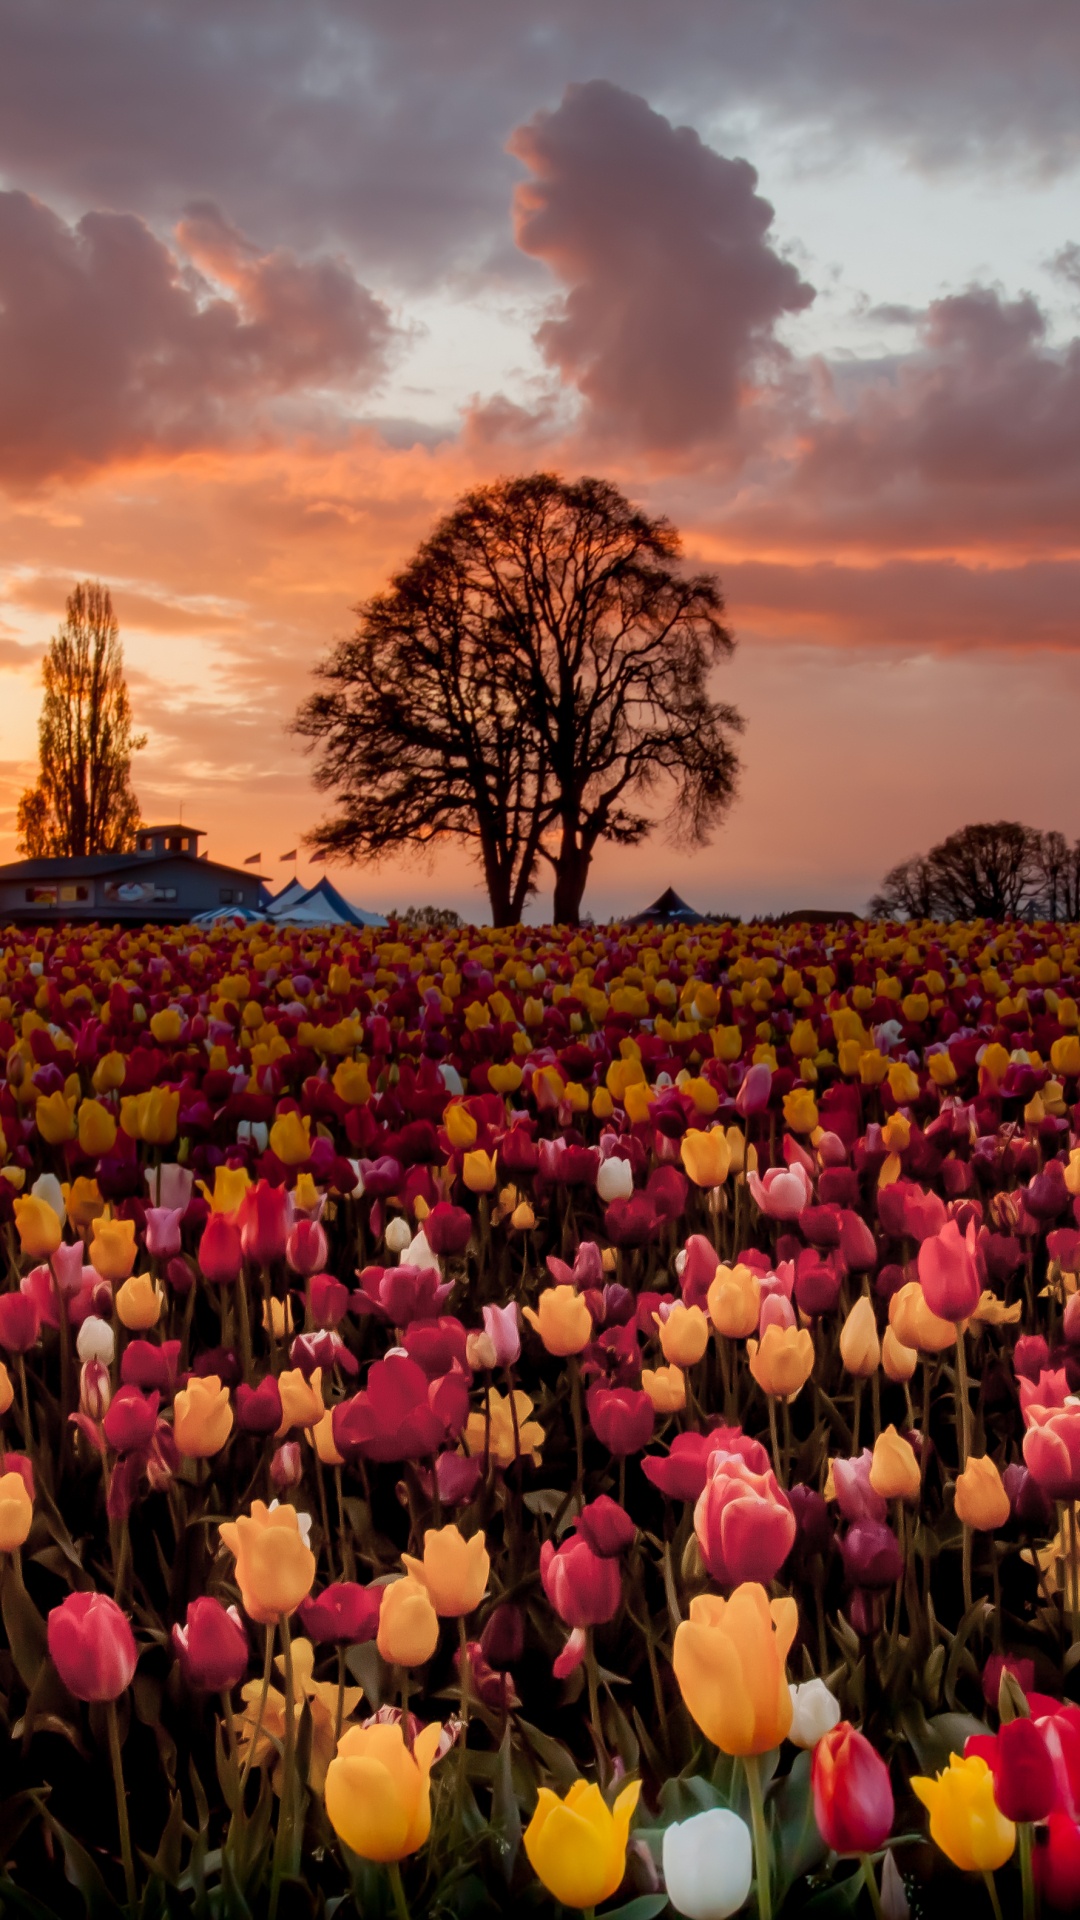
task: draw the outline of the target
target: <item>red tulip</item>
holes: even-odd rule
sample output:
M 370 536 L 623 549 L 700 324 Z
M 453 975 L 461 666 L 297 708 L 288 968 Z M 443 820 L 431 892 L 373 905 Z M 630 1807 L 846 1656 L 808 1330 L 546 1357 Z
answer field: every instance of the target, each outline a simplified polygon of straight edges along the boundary
M 75 1592 L 50 1611 L 47 1622 L 48 1651 L 63 1683 L 76 1698 L 89 1702 L 105 1702 L 117 1699 L 130 1684 L 139 1655 L 128 1620 L 114 1600 L 98 1592 Z
M 763 1473 L 754 1472 L 739 1454 L 716 1451 L 711 1459 L 708 1479 L 695 1507 L 694 1526 L 709 1575 L 719 1583 L 736 1585 L 745 1581 L 771 1582 L 795 1544 L 797 1528 L 792 1506 L 780 1488 L 771 1466 Z
M 813 1750 L 812 1788 L 815 1819 L 823 1839 L 832 1850 L 840 1854 L 873 1852 L 880 1848 L 891 1832 L 894 1816 L 894 1800 L 887 1766 L 870 1742 L 847 1721 L 842 1721 L 820 1739 Z
M 235 1421 L 237 1430 L 262 1435 L 276 1433 L 282 1424 L 283 1410 L 280 1390 L 276 1378 L 268 1373 L 254 1389 L 245 1383 L 239 1384 L 236 1392 Z
M 179 1340 L 164 1341 L 160 1344 L 145 1339 L 130 1339 L 125 1346 L 121 1358 L 121 1380 L 124 1385 L 167 1394 L 172 1392 L 176 1384 L 181 1345 Z
M 306 1277 L 313 1275 L 325 1268 L 329 1250 L 326 1232 L 320 1223 L 306 1218 L 297 1219 L 288 1235 L 285 1250 L 287 1264 L 296 1272 Z
M 607 1387 L 596 1381 L 587 1392 L 587 1404 L 590 1423 L 598 1439 L 617 1457 L 640 1451 L 652 1437 L 656 1415 L 646 1392 L 626 1387 Z
M 631 1516 L 609 1495 L 601 1495 L 583 1507 L 576 1521 L 576 1531 L 601 1558 L 616 1557 L 633 1543 L 637 1529 Z
M 137 1386 L 126 1385 L 121 1387 L 111 1401 L 103 1419 L 103 1430 L 109 1445 L 119 1453 L 133 1452 L 148 1445 L 155 1429 L 160 1396 L 156 1391 L 146 1396 Z
M 548 1600 L 565 1624 L 573 1628 L 583 1628 L 607 1622 L 615 1615 L 621 1600 L 621 1579 L 618 1560 L 595 1554 L 584 1538 L 574 1536 L 556 1549 L 549 1539 L 541 1548 L 540 1564 L 542 1583 Z
M 1016 1823 L 1031 1823 L 1044 1820 L 1059 1800 L 1054 1764 L 1041 1726 L 1029 1718 L 1021 1717 L 1002 1724 L 997 1734 L 971 1736 L 964 1747 L 965 1756 L 979 1754 L 990 1767 L 994 1777 L 994 1799 L 1001 1813 Z
M 243 1253 L 247 1259 L 261 1266 L 268 1266 L 285 1255 L 292 1208 L 290 1195 L 284 1187 L 271 1185 L 268 1181 L 261 1179 L 246 1190 L 237 1212 Z
M 1033 1479 L 1054 1500 L 1075 1499 L 1080 1493 L 1080 1405 L 1048 1408 L 1031 1405 L 1024 1411 L 1028 1427 L 1023 1443 L 1024 1460 Z
M 319 1327 L 334 1328 L 339 1324 L 348 1310 L 350 1299 L 349 1290 L 330 1273 L 315 1273 L 309 1277 L 307 1288 L 312 1317 Z
M 927 1304 L 939 1318 L 959 1322 L 969 1317 L 978 1303 L 983 1288 L 976 1256 L 975 1226 L 970 1226 L 966 1237 L 962 1236 L 955 1220 L 948 1220 L 938 1234 L 923 1241 L 918 1254 L 918 1275 Z
M 1080 1828 L 1065 1811 L 1051 1811 L 1046 1825 L 1044 1843 L 1036 1847 L 1034 1858 L 1036 1884 L 1043 1903 L 1055 1911 L 1074 1914 L 1080 1906 Z
M 373 1640 L 377 1634 L 381 1604 L 384 1588 L 366 1587 L 353 1581 L 341 1580 L 327 1587 L 318 1595 L 310 1595 L 299 1604 L 298 1616 L 305 1632 L 315 1645 L 332 1643 L 350 1645 Z
M 40 1317 L 36 1300 L 31 1294 L 15 1291 L 0 1296 L 0 1346 L 12 1353 L 26 1353 L 36 1344 L 40 1328 Z
M 204 1276 L 208 1281 L 219 1284 L 235 1282 L 240 1272 L 243 1252 L 239 1227 L 231 1217 L 223 1213 L 210 1213 L 200 1241 L 198 1252 L 199 1265 Z
M 448 1438 L 457 1437 L 468 1415 L 468 1375 L 450 1373 L 430 1383 L 420 1367 L 405 1355 L 392 1354 L 370 1366 L 365 1389 L 333 1407 L 332 1428 L 335 1445 L 344 1458 L 353 1460 L 362 1455 L 377 1462 L 416 1459 L 437 1454 Z
M 441 1200 L 428 1213 L 423 1222 L 423 1230 L 429 1246 L 436 1255 L 456 1255 L 464 1251 L 469 1242 L 472 1232 L 472 1218 L 466 1210 Z
M 228 1691 L 237 1686 L 247 1673 L 250 1653 L 248 1638 L 237 1607 L 224 1608 L 214 1597 L 200 1596 L 188 1604 L 185 1626 L 173 1624 L 172 1643 L 186 1683 L 195 1690 L 210 1692 Z

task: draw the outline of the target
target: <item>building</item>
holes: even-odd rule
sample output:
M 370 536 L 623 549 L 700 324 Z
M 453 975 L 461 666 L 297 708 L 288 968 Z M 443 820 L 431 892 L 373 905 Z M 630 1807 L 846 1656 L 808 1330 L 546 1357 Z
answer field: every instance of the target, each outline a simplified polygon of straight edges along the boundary
M 0 866 L 0 923 L 60 924 L 69 922 L 188 923 L 199 915 L 230 908 L 265 911 L 270 897 L 263 877 L 249 869 L 231 867 L 199 853 L 198 844 L 205 831 L 181 824 L 140 827 L 134 852 L 22 860 Z

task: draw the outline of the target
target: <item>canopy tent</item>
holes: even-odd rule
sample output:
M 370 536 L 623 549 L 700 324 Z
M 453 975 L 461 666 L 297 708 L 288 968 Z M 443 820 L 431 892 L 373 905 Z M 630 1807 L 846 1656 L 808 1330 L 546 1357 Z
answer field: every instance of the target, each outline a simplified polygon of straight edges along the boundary
M 695 924 L 708 917 L 689 906 L 672 887 L 668 887 L 651 905 L 631 916 L 628 924 L 637 925 L 655 921 Z
M 298 878 L 292 879 L 266 906 L 265 917 L 278 924 L 367 926 L 382 927 L 388 925 L 384 917 L 352 906 L 324 875 L 314 886 L 305 888 Z

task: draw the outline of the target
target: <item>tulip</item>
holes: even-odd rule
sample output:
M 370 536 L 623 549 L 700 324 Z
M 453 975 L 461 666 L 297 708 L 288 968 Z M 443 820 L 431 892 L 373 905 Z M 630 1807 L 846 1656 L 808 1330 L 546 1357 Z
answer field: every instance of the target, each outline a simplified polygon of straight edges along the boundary
M 918 1363 L 918 1350 L 904 1345 L 891 1324 L 886 1327 L 882 1342 L 882 1367 L 888 1379 L 896 1384 L 904 1384 L 912 1378 Z
M 74 1138 L 76 1133 L 75 1100 L 70 1098 L 60 1089 L 37 1098 L 35 1108 L 35 1123 L 42 1138 L 49 1145 L 61 1145 Z
M 617 1457 L 639 1452 L 652 1438 L 655 1421 L 654 1409 L 646 1392 L 626 1387 L 607 1387 L 595 1380 L 586 1397 L 589 1421 L 598 1439 Z
M 617 1156 L 612 1156 L 601 1161 L 597 1174 L 596 1183 L 598 1196 L 606 1207 L 616 1200 L 628 1200 L 633 1193 L 634 1185 L 633 1169 L 629 1161 Z
M 132 1272 L 136 1257 L 135 1222 L 130 1219 L 116 1219 L 102 1216 L 94 1220 L 89 1250 L 90 1263 L 101 1277 L 116 1282 L 125 1281 Z
M 993 1776 L 985 1760 L 976 1754 L 963 1758 L 953 1752 L 947 1769 L 936 1777 L 913 1776 L 911 1786 L 930 1813 L 930 1836 L 954 1865 L 964 1871 L 993 1872 L 1012 1856 L 1016 1837 L 1015 1825 L 1000 1812 L 995 1802 Z
M 838 1725 L 841 1717 L 840 1704 L 822 1679 L 815 1678 L 791 1687 L 793 1716 L 788 1736 L 792 1743 L 804 1749 L 814 1749 L 820 1741 Z
M 40 1314 L 34 1298 L 17 1290 L 0 1296 L 0 1346 L 10 1353 L 24 1354 L 32 1349 L 36 1343 L 40 1332 Z
M 236 1560 L 236 1577 L 245 1611 L 253 1621 L 268 1626 L 293 1613 L 314 1583 L 316 1564 L 293 1506 L 275 1504 L 269 1508 L 260 1500 L 254 1500 L 250 1515 L 240 1515 L 235 1521 L 223 1522 L 218 1529 L 222 1540 Z
M 438 1643 L 439 1631 L 438 1617 L 427 1587 L 408 1573 L 403 1579 L 391 1583 L 384 1590 L 377 1633 L 378 1651 L 387 1662 L 405 1667 L 423 1666 L 432 1656 Z
M 562 1800 L 547 1787 L 539 1790 L 537 1807 L 524 1834 L 523 1844 L 529 1863 L 545 1888 L 565 1907 L 591 1909 L 614 1894 L 624 1877 L 629 1826 L 640 1792 L 640 1783 L 635 1781 L 622 1788 L 609 1811 L 597 1783 L 576 1780 Z
M 523 1310 L 523 1316 L 539 1335 L 546 1350 L 554 1356 L 563 1357 L 580 1353 L 593 1337 L 593 1323 L 585 1300 L 572 1285 L 558 1285 L 539 1294 L 537 1309 L 527 1306 Z
M 191 1458 L 208 1458 L 220 1451 L 232 1430 L 234 1417 L 227 1389 L 216 1375 L 191 1376 L 187 1386 L 176 1394 L 173 1405 L 173 1430 L 176 1444 L 181 1454 Z
M 770 1167 L 761 1178 L 754 1172 L 748 1173 L 747 1182 L 756 1206 L 769 1218 L 787 1221 L 794 1220 L 811 1203 L 813 1190 L 810 1178 L 803 1166 L 797 1162 L 790 1167 Z
M 146 1251 L 152 1256 L 168 1260 L 181 1252 L 181 1230 L 182 1210 L 178 1208 L 153 1207 L 146 1210 Z
M 603 1558 L 615 1558 L 632 1545 L 637 1531 L 633 1519 L 611 1496 L 601 1495 L 582 1508 L 575 1523 L 577 1532 L 597 1555 Z
M 684 1133 L 680 1142 L 680 1158 L 687 1174 L 695 1186 L 705 1189 L 719 1188 L 726 1181 L 731 1165 L 731 1147 L 723 1129 L 717 1128 L 704 1131 L 691 1128 Z
M 115 1355 L 115 1336 L 111 1323 L 89 1313 L 79 1328 L 76 1344 L 77 1357 L 82 1362 L 96 1361 L 107 1369 L 112 1366 Z
M 849 1313 L 841 1330 L 839 1341 L 840 1356 L 846 1370 L 858 1379 L 870 1378 L 880 1365 L 881 1351 L 875 1312 L 869 1296 L 862 1294 Z
M 815 1747 L 812 1765 L 812 1790 L 815 1819 L 824 1842 L 837 1854 L 869 1854 L 881 1849 L 891 1832 L 894 1818 L 894 1800 L 887 1766 L 870 1742 L 847 1721 L 842 1721 L 825 1734 Z
M 936 1317 L 957 1323 L 969 1317 L 977 1306 L 981 1290 L 981 1281 L 975 1255 L 975 1228 L 971 1225 L 965 1238 L 955 1220 L 948 1220 L 937 1235 L 923 1241 L 918 1254 L 918 1274 L 928 1308 Z
M 33 1518 L 33 1500 L 22 1473 L 8 1469 L 0 1473 L 0 1553 L 16 1552 L 25 1542 L 29 1534 Z
M 970 1736 L 965 1746 L 965 1758 L 976 1752 L 989 1764 L 993 1777 L 994 1800 L 1000 1813 L 1017 1825 L 1043 1821 L 1060 1800 L 1054 1763 L 1042 1725 L 1027 1717 L 1019 1717 L 1001 1724 L 998 1734 Z
M 920 1282 L 910 1281 L 903 1284 L 891 1298 L 889 1304 L 889 1321 L 897 1339 L 906 1347 L 922 1353 L 937 1353 L 955 1345 L 957 1329 L 952 1321 L 941 1318 L 931 1311 Z
M 268 1144 L 271 1152 L 286 1166 L 291 1168 L 306 1165 L 311 1156 L 310 1119 L 302 1116 L 293 1108 L 278 1117 L 270 1128 Z
M 116 1700 L 129 1686 L 139 1657 L 128 1620 L 114 1600 L 102 1593 L 81 1591 L 72 1594 L 50 1611 L 47 1621 L 48 1652 L 63 1683 L 74 1697 L 87 1702 L 108 1702 Z
M 965 1468 L 958 1476 L 955 1485 L 955 1508 L 958 1518 L 967 1526 L 979 1531 L 996 1532 L 1007 1523 L 1010 1516 L 1010 1502 L 998 1468 L 990 1456 L 970 1457 Z
M 117 1128 L 115 1120 L 109 1110 L 96 1099 L 86 1098 L 80 1104 L 78 1111 L 78 1138 L 80 1151 L 92 1159 L 111 1153 L 116 1141 Z
M 707 1304 L 710 1317 L 718 1333 L 727 1338 L 745 1338 L 757 1329 L 759 1316 L 760 1284 L 756 1275 L 747 1266 L 739 1264 L 732 1268 L 719 1266 L 708 1289 Z
M 474 1611 L 486 1593 L 490 1572 L 490 1559 L 482 1532 L 466 1540 L 457 1527 L 451 1524 L 439 1529 L 427 1529 L 424 1536 L 424 1551 L 422 1561 L 403 1553 L 402 1561 L 409 1573 L 426 1588 L 436 1612 L 440 1617 L 461 1618 Z
M 263 1435 L 276 1434 L 282 1427 L 283 1413 L 282 1398 L 277 1378 L 267 1373 L 255 1389 L 243 1382 L 237 1386 L 235 1418 L 238 1431 Z M 324 1417 L 330 1418 L 328 1409 Z
M 684 1373 L 677 1365 L 668 1365 L 655 1369 L 642 1368 L 641 1387 L 648 1397 L 655 1413 L 663 1415 L 681 1411 L 686 1406 L 686 1382 Z
M 236 1280 L 241 1270 L 243 1253 L 240 1229 L 232 1217 L 224 1211 L 211 1211 L 199 1243 L 198 1254 L 199 1266 L 205 1278 L 212 1283 L 230 1283 Z
M 165 1302 L 163 1291 L 148 1272 L 127 1278 L 116 1292 L 115 1301 L 117 1315 L 123 1325 L 131 1331 L 143 1332 L 156 1325 L 164 1308 Z
M 425 1844 L 431 1828 L 430 1772 L 442 1739 L 442 1728 L 435 1723 L 420 1730 L 408 1748 L 400 1724 L 377 1723 L 351 1727 L 343 1734 L 327 1770 L 324 1791 L 326 1813 L 336 1834 L 356 1856 L 385 1864 L 400 1861 Z
M 670 1363 L 684 1368 L 694 1365 L 702 1358 L 709 1341 L 709 1323 L 700 1306 L 687 1306 L 681 1301 L 675 1301 L 664 1316 L 655 1313 L 653 1317 L 659 1328 L 660 1343 L 665 1359 Z
M 780 1489 L 771 1466 L 763 1473 L 755 1473 L 740 1455 L 719 1450 L 712 1455 L 709 1477 L 695 1507 L 694 1527 L 706 1567 L 712 1578 L 723 1584 L 738 1584 L 749 1581 L 770 1582 L 778 1573 L 796 1541 L 796 1522 L 790 1502 Z
M 291 1220 L 292 1208 L 290 1196 L 284 1187 L 276 1187 L 261 1178 L 244 1193 L 237 1212 L 237 1223 L 240 1227 L 242 1250 L 247 1259 L 260 1266 L 267 1266 L 284 1257 Z
M 1045 1844 L 1037 1849 L 1034 1856 L 1036 1880 L 1043 1903 L 1057 1912 L 1074 1914 L 1080 1906 L 1080 1827 L 1065 1811 L 1055 1810 L 1049 1814 L 1045 1834 Z
M 886 1501 L 901 1500 L 908 1504 L 918 1504 L 921 1488 L 920 1466 L 911 1444 L 897 1432 L 895 1426 L 889 1425 L 879 1436 L 874 1446 L 869 1478 L 871 1488 Z
M 673 1653 L 674 1670 L 686 1708 L 705 1735 L 724 1752 L 742 1757 L 760 1754 L 779 1744 L 791 1725 L 793 1710 L 785 1669 L 786 1657 L 795 1637 L 798 1621 L 796 1603 L 788 1597 L 770 1603 L 764 1588 L 756 1583 L 745 1583 L 728 1600 L 709 1594 L 695 1596 L 690 1603 L 689 1617 L 676 1628 Z
M 318 1595 L 311 1595 L 300 1602 L 298 1616 L 304 1632 L 315 1645 L 329 1644 L 353 1645 L 375 1640 L 385 1588 L 376 1586 L 365 1587 L 353 1581 L 340 1580 L 327 1587 Z
M 225 1608 L 212 1596 L 200 1596 L 188 1603 L 185 1625 L 173 1624 L 172 1643 L 185 1683 L 194 1690 L 213 1692 L 231 1691 L 245 1677 L 249 1663 L 249 1642 L 236 1607 Z
M 809 1329 L 792 1327 L 781 1328 L 775 1324 L 766 1327 L 760 1342 L 748 1339 L 747 1349 L 751 1374 L 765 1393 L 790 1402 L 797 1396 L 813 1371 L 814 1359 L 813 1341 Z
M 1023 1440 L 1024 1460 L 1032 1477 L 1041 1489 L 1054 1500 L 1075 1499 L 1080 1495 L 1080 1404 L 1072 1404 L 1059 1409 L 1030 1406 L 1024 1415 L 1029 1424 Z
M 127 1453 L 148 1446 L 156 1426 L 159 1396 L 156 1392 L 146 1397 L 138 1387 L 124 1385 L 111 1400 L 103 1421 L 104 1436 L 110 1447 L 120 1453 Z
M 664 1830 L 662 1860 L 665 1887 L 673 1908 L 689 1920 L 726 1920 L 741 1909 L 748 1899 L 753 1875 L 753 1858 L 750 1831 L 741 1817 L 726 1808 L 713 1808 L 670 1825 Z
M 574 1629 L 604 1624 L 615 1616 L 622 1598 L 621 1572 L 616 1558 L 596 1553 L 582 1534 L 566 1540 L 557 1550 L 550 1540 L 543 1542 L 540 1554 L 541 1579 L 546 1596 L 564 1624 Z
M 246 1168 L 218 1165 L 214 1172 L 214 1184 L 212 1192 L 208 1193 L 204 1186 L 202 1190 L 208 1199 L 212 1214 L 233 1215 L 237 1213 L 252 1183 Z
M 540 1423 L 530 1418 L 534 1408 L 533 1400 L 520 1389 L 505 1397 L 492 1387 L 487 1400 L 487 1414 L 476 1410 L 468 1415 L 462 1438 L 467 1452 L 473 1456 L 486 1453 L 500 1468 L 508 1467 L 519 1457 L 538 1465 L 545 1432 Z
M 52 1205 L 32 1195 L 18 1196 L 14 1201 L 15 1222 L 23 1254 L 34 1260 L 49 1260 L 60 1245 L 62 1230 L 60 1220 Z
M 464 1153 L 462 1165 L 462 1178 L 465 1185 L 470 1191 L 480 1194 L 490 1193 L 497 1185 L 497 1170 L 494 1156 L 481 1148 Z
M 846 1533 L 841 1543 L 845 1575 L 849 1585 L 868 1591 L 882 1591 L 894 1586 L 903 1573 L 903 1559 L 896 1536 L 886 1524 L 868 1519 L 855 1522 Z
M 322 1368 L 316 1367 L 308 1381 L 300 1368 L 282 1371 L 276 1378 L 282 1408 L 281 1419 L 277 1432 L 279 1438 L 291 1428 L 313 1429 L 322 1418 L 325 1410 L 322 1392 Z

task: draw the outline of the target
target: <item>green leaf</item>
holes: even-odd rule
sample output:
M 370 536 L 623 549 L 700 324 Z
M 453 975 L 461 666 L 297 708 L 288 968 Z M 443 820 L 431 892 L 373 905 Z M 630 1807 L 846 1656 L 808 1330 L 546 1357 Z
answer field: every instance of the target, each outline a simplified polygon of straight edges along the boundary
M 560 1791 L 564 1794 L 579 1776 L 579 1767 L 573 1756 L 561 1743 L 523 1719 L 519 1724 L 529 1743 L 552 1775 Z
M 522 1835 L 521 1812 L 513 1780 L 511 1727 L 508 1719 L 498 1753 L 492 1783 L 491 1806 L 491 1828 L 495 1851 L 506 1883 L 510 1884 L 520 1847 Z
M 122 1914 L 122 1909 L 110 1892 L 97 1866 L 83 1847 L 47 1810 L 44 1815 L 51 1830 L 60 1843 L 64 1854 L 66 1877 L 82 1896 L 88 1920 L 110 1920 Z
M 798 1752 L 788 1775 L 778 1783 L 769 1803 L 770 1813 L 775 1822 L 779 1845 L 781 1871 L 786 1887 L 816 1869 L 824 1860 L 828 1850 L 815 1822 L 811 1787 L 812 1753 L 804 1750 Z
M 0 1607 L 11 1653 L 20 1678 L 28 1689 L 33 1688 L 47 1657 L 47 1625 L 26 1590 L 18 1563 L 10 1558 L 3 1577 Z
M 604 1909 L 599 1920 L 655 1920 L 669 1905 L 667 1893 L 660 1893 L 640 1896 L 614 1909 Z
M 801 1911 L 806 1916 L 813 1916 L 815 1920 L 830 1920 L 853 1911 L 865 1890 L 865 1883 L 861 1864 L 854 1872 L 841 1881 L 835 1881 L 829 1886 L 814 1894 Z

